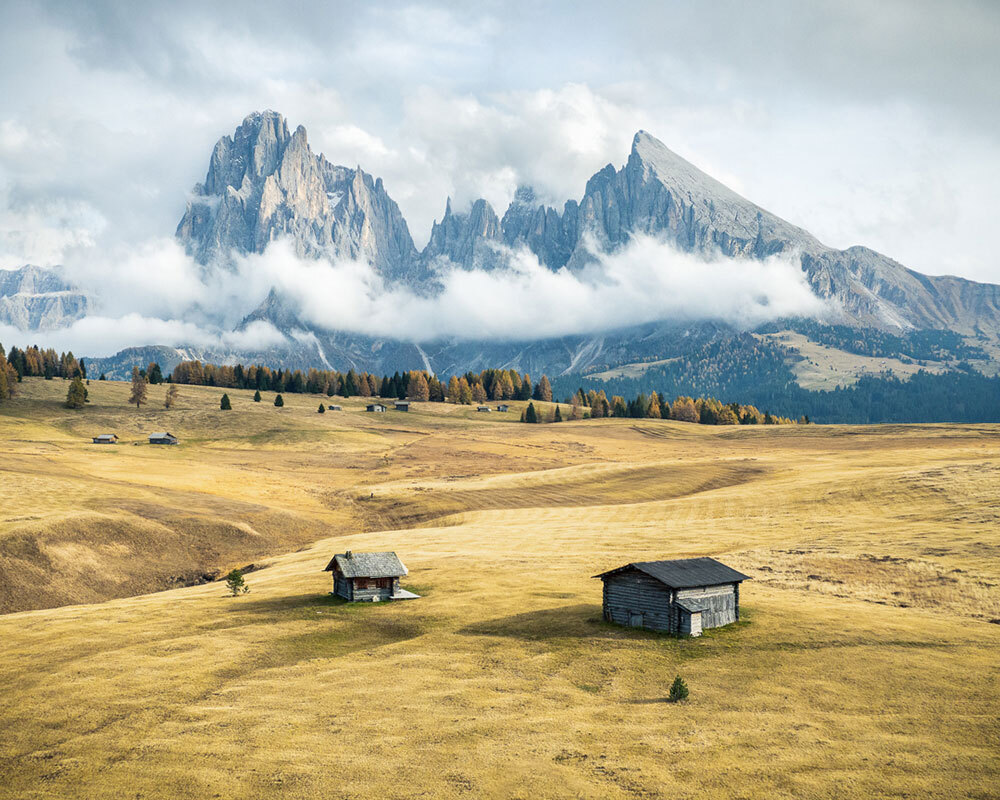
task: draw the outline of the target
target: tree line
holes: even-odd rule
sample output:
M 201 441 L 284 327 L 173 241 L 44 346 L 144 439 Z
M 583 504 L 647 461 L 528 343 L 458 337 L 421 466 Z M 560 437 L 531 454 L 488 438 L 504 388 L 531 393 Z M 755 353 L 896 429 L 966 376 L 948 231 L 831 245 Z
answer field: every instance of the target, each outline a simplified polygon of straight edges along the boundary
M 581 388 L 566 401 L 570 408 L 567 416 L 563 415 L 561 408 L 557 405 L 553 412 L 543 418 L 543 412 L 531 403 L 522 411 L 521 421 L 529 423 L 560 422 L 564 420 L 611 417 L 629 418 L 670 419 L 692 423 L 715 425 L 768 425 L 795 424 L 796 420 L 765 411 L 761 412 L 757 407 L 734 402 L 724 403 L 712 397 L 701 397 L 679 396 L 672 402 L 654 391 L 647 395 L 640 393 L 628 402 L 621 395 L 614 395 L 609 399 L 603 390 L 585 391 Z M 809 416 L 802 416 L 796 421 L 801 424 L 809 423 Z
M 274 370 L 264 365 L 215 365 L 196 360 L 182 362 L 175 367 L 169 378 L 173 383 L 289 393 L 324 394 L 328 396 L 392 398 L 451 402 L 458 404 L 484 403 L 490 400 L 552 400 L 552 389 L 548 376 L 542 375 L 537 384 L 533 384 L 529 374 L 520 374 L 515 370 L 490 369 L 451 377 L 445 384 L 430 372 L 417 370 L 380 376 L 365 372 L 309 369 L 305 372 L 298 370 Z

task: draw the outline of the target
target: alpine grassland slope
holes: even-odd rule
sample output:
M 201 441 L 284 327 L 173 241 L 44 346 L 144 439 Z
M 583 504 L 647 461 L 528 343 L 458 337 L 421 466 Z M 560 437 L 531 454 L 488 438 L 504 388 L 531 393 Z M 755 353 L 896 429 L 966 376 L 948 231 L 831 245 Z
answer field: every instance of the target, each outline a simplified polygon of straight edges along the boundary
M 283 409 L 238 390 L 184 386 L 177 407 L 163 410 L 163 386 L 150 387 L 149 407 L 127 407 L 127 384 L 92 381 L 86 409 L 64 409 L 65 382 L 26 379 L 19 397 L 0 407 L 0 577 L 4 614 L 0 622 L 0 798 L 460 798 L 744 798 L 997 797 L 1000 784 L 1000 565 L 1000 425 L 710 427 L 668 421 L 613 419 L 522 426 L 519 403 L 506 415 L 441 404 L 413 404 L 411 412 L 364 413 L 361 399 L 338 400 L 345 410 L 317 415 L 318 396 L 286 395 Z M 753 576 L 741 592 L 742 622 L 695 639 L 677 639 L 602 623 L 598 572 L 629 561 L 712 555 Z M 329 557 L 345 550 L 396 550 L 411 572 L 402 585 L 422 595 L 418 601 L 354 606 L 330 598 Z M 247 596 L 227 597 L 223 581 L 194 582 L 252 562 Z M 144 441 L 154 429 L 176 433 L 181 445 L 155 448 Z M 686 703 L 664 702 L 676 674 L 691 688 Z M 91 435 L 117 432 L 116 446 L 92 445 Z M 223 390 L 232 398 L 232 411 L 218 409 Z

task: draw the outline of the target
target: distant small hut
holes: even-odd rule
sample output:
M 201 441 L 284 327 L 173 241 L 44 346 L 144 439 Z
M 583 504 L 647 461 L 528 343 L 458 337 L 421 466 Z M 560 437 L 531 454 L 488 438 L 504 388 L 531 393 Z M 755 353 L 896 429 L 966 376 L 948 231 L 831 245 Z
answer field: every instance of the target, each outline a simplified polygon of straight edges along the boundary
M 180 442 L 174 435 L 168 432 L 156 432 L 149 435 L 149 443 L 159 445 L 176 445 Z
M 410 408 L 410 402 L 406 400 L 397 400 L 394 404 L 395 410 L 400 411 L 408 412 Z
M 498 404 L 497 407 L 497 411 L 505 413 L 509 411 L 509 406 L 506 404 Z
M 102 434 L 92 438 L 94 444 L 117 444 L 118 440 L 117 434 Z
M 388 600 L 411 599 L 419 596 L 400 588 L 399 579 L 407 575 L 408 571 L 394 552 L 355 553 L 349 550 L 344 553 L 335 555 L 324 570 L 333 573 L 334 590 L 332 594 L 353 602 L 376 602 Z
M 328 411 L 342 411 L 342 406 L 340 405 L 334 405 L 332 404 L 327 406 Z
M 603 581 L 603 611 L 605 620 L 619 624 L 684 635 L 699 636 L 704 629 L 723 626 L 739 620 L 739 603 L 740 583 L 750 578 L 710 557 L 646 562 L 634 562 L 595 576 Z
M 380 403 L 373 403 L 367 405 L 366 410 L 367 412 L 378 413 L 382 413 L 386 412 L 387 408 L 386 406 Z
M 489 413 L 493 410 L 488 406 L 484 405 L 479 405 L 477 408 L 477 412 L 480 412 Z

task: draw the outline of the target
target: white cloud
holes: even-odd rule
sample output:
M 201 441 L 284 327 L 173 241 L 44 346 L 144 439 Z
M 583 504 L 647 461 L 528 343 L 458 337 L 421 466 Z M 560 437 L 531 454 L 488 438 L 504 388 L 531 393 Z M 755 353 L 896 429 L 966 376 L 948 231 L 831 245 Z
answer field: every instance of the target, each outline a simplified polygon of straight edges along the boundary
M 483 339 L 526 340 L 607 330 L 662 320 L 686 321 L 711 319 L 747 327 L 775 318 L 796 315 L 823 316 L 830 309 L 813 294 L 797 261 L 790 257 L 773 257 L 761 262 L 723 258 L 707 260 L 680 251 L 651 237 L 639 236 L 614 254 L 593 253 L 598 261 L 583 274 L 564 269 L 554 272 L 541 265 L 529 250 L 511 252 L 509 267 L 493 271 L 448 268 L 439 275 L 442 291 L 430 297 L 399 286 L 386 286 L 370 266 L 356 261 L 327 262 L 298 259 L 286 242 L 275 242 L 264 255 L 247 257 L 240 266 L 239 275 L 265 275 L 299 310 L 303 321 L 321 328 L 422 342 L 438 339 Z

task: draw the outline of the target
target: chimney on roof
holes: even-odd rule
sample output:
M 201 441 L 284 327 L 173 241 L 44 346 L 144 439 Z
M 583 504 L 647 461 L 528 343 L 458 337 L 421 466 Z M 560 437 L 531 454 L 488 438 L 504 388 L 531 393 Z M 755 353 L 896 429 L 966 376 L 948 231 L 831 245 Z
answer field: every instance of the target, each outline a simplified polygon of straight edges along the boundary
M 352 556 L 352 552 L 351 550 L 347 550 L 345 554 L 346 559 L 350 559 L 354 556 Z

